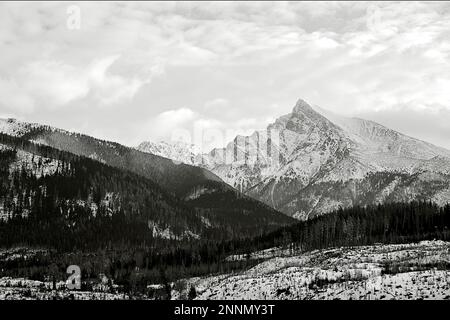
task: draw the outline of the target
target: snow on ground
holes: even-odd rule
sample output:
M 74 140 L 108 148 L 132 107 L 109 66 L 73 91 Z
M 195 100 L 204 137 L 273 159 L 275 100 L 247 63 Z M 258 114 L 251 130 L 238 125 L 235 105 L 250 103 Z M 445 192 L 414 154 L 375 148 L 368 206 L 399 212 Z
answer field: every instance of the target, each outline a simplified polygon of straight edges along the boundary
M 10 164 L 10 168 L 9 169 L 11 174 L 19 170 L 24 167 L 34 175 L 38 178 L 48 175 L 52 175 L 56 173 L 63 165 L 61 161 L 40 156 L 27 152 L 18 149 L 16 157 L 16 161 Z
M 271 248 L 255 252 L 249 254 L 245 254 L 233 255 L 226 258 L 226 261 L 240 261 L 248 259 L 267 259 L 279 256 L 285 256 L 290 255 L 290 250 L 288 249 L 282 249 L 281 247 L 277 247 L 275 248 Z
M 218 190 L 214 188 L 204 187 L 199 187 L 192 190 L 186 197 L 185 195 L 185 200 L 194 200 L 205 194 L 209 194 L 213 193 L 217 191 Z
M 44 249 L 21 247 L 14 247 L 16 248 L 4 249 L 0 249 L 0 261 L 9 261 L 22 260 L 20 259 L 26 260 L 32 258 L 37 255 L 40 254 L 44 254 L 48 253 L 48 250 Z
M 18 121 L 14 119 L 0 119 L 0 133 L 9 134 L 7 135 L 16 136 L 21 136 L 26 133 L 30 131 L 30 130 L 38 127 L 39 125 L 36 124 L 32 125 L 33 124 L 28 125 L 24 123 Z
M 21 150 L 17 150 L 16 155 L 16 159 L 9 164 L 9 175 L 11 176 L 15 173 L 21 170 L 26 170 L 30 174 L 34 175 L 38 179 L 45 176 L 53 175 L 64 167 L 63 162 L 58 160 L 48 158 L 37 155 Z M 7 220 L 10 218 L 10 214 L 5 212 L 4 208 L 5 204 L 2 202 L 0 202 L 0 220 Z M 22 217 L 27 217 L 30 212 L 29 208 L 24 208 L 22 213 Z M 0 145 L 0 149 L 12 149 L 6 146 Z M 18 199 L 17 194 L 13 200 L 17 206 Z M 31 197 L 29 196 L 27 200 L 28 203 L 31 203 Z M 70 168 L 70 164 L 67 164 L 67 168 Z
M 86 300 L 90 299 L 103 300 L 130 299 L 129 296 L 118 292 L 118 286 L 113 281 L 109 282 L 107 278 L 102 274 L 97 282 L 92 282 L 92 290 L 88 291 L 71 290 L 67 289 L 67 285 L 65 281 L 52 282 L 49 275 L 42 281 L 34 280 L 20 277 L 16 278 L 4 275 L 0 277 L 0 300 L 9 300 L 24 299 L 28 300 L 67 299 Z M 15 262 L 21 264 L 33 258 L 39 258 L 38 255 L 47 256 L 51 251 L 41 248 L 16 247 L 12 248 L 0 248 L 0 261 L 5 262 Z
M 0 278 L 0 300 L 46 300 L 63 299 L 86 300 L 126 300 L 131 298 L 125 294 L 96 291 L 81 291 L 65 289 L 66 285 L 64 282 L 58 282 L 56 285 L 57 290 L 52 290 L 53 283 L 49 282 L 38 281 L 21 278 L 2 277 L 4 278 Z
M 395 299 L 450 299 L 450 243 L 441 241 L 424 241 L 416 244 L 388 245 L 378 245 L 358 247 L 347 247 L 313 251 L 308 253 L 286 256 L 287 250 L 271 249 L 252 254 L 250 258 L 271 258 L 244 272 L 210 277 L 187 279 L 188 287 L 195 286 L 199 299 L 222 299 L 226 300 L 255 299 Z M 243 256 L 231 256 L 228 260 L 243 260 Z M 180 292 L 172 296 L 186 295 Z
M 200 148 L 192 144 L 186 143 L 182 141 L 176 141 L 166 142 L 162 141 L 158 143 L 148 142 L 144 142 L 140 144 L 136 149 L 143 152 L 149 153 L 167 158 L 172 160 L 176 163 L 184 163 L 190 165 L 194 165 L 198 164 L 196 158 L 201 152 Z
M 100 162 L 104 164 L 106 164 L 106 161 L 102 158 L 95 152 L 93 153 L 88 157 L 96 161 Z
M 190 289 L 194 286 L 199 300 L 212 299 L 234 300 L 249 299 L 328 299 L 362 300 L 367 299 L 381 300 L 388 299 L 441 299 L 450 300 L 450 242 L 436 241 L 423 241 L 415 244 L 385 245 L 379 244 L 370 246 L 334 248 L 301 253 L 279 248 L 265 250 L 246 256 L 240 255 L 230 256 L 227 260 L 232 261 L 248 259 L 267 259 L 245 271 L 217 276 L 197 277 L 178 281 L 172 285 L 172 299 L 186 298 Z M 48 279 L 41 281 L 22 278 L 0 277 L 0 299 L 127 299 L 134 298 L 117 291 L 117 284 L 109 288 L 106 284 L 108 279 L 103 279 L 92 287 L 92 291 L 82 291 L 68 290 L 65 282 L 60 281 L 54 284 Z M 43 249 L 15 248 L 0 250 L 0 260 L 22 259 L 47 252 Z M 161 284 L 147 287 L 156 290 L 165 290 Z
M 158 237 L 164 239 L 183 240 L 181 239 L 189 238 L 196 239 L 200 239 L 200 235 L 196 234 L 190 230 L 185 230 L 181 235 L 177 235 L 168 227 L 164 228 L 160 226 L 155 222 L 149 219 L 148 223 L 148 227 L 151 231 L 153 237 Z

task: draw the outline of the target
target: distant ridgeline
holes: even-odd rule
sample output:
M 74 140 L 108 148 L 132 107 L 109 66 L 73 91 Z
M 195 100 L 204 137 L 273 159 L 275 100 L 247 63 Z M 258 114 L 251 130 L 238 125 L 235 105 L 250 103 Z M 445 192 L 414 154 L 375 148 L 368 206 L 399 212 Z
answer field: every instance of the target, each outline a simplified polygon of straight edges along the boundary
M 260 203 L 247 197 L 237 197 L 231 188 L 220 193 L 220 199 L 211 195 L 194 199 L 190 201 L 184 201 L 169 193 L 152 180 L 130 171 L 111 166 L 92 159 L 44 145 L 36 144 L 24 139 L 0 133 L 0 243 L 4 246 L 19 244 L 35 246 L 45 246 L 68 251 L 76 249 L 85 250 L 94 250 L 107 247 L 160 246 L 169 242 L 188 242 L 200 239 L 222 240 L 262 234 L 284 224 L 291 223 L 291 219 Z

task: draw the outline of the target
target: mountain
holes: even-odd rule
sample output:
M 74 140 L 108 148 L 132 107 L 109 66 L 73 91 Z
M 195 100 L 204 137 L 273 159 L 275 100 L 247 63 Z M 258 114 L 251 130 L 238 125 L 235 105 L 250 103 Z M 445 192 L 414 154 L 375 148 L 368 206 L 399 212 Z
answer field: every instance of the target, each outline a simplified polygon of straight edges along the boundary
M 177 163 L 169 159 L 145 153 L 140 152 L 134 149 L 126 147 L 117 143 L 101 140 L 82 134 L 74 133 L 44 125 L 26 123 L 11 119 L 4 120 L 0 119 L 0 132 L 29 140 L 33 142 L 49 146 L 78 155 L 91 158 L 97 161 L 122 169 L 128 170 L 155 181 L 169 192 L 175 193 L 177 196 L 182 198 L 190 196 L 197 190 L 206 186 L 221 187 L 219 188 L 230 189 L 227 185 L 223 183 L 221 179 L 206 169 Z
M 290 222 L 286 216 L 255 200 L 245 197 L 237 197 L 233 190 L 223 190 L 216 193 L 210 192 L 186 201 L 167 192 L 152 180 L 129 171 L 116 168 L 95 160 L 5 134 L 0 134 L 0 240 L 3 245 L 23 244 L 52 246 L 62 249 L 95 249 L 113 245 L 136 245 L 160 243 L 160 239 L 175 241 L 204 239 L 209 240 L 225 240 L 258 235 Z
M 104 194 L 112 192 L 121 194 L 125 193 L 128 200 L 140 209 L 132 209 L 141 212 L 149 211 L 163 220 L 152 224 L 152 232 L 168 238 L 189 238 L 186 232 L 194 238 L 217 239 L 256 235 L 293 222 L 292 219 L 264 204 L 235 190 L 206 169 L 177 163 L 165 158 L 145 153 L 114 143 L 100 140 L 84 135 L 73 133 L 43 125 L 26 123 L 11 119 L 0 121 L 0 130 L 5 138 L 5 143 L 11 139 L 18 139 L 14 143 L 20 157 L 23 144 L 31 144 L 33 152 L 26 150 L 27 154 L 18 161 L 16 155 L 12 161 L 5 164 L 5 170 L 10 172 L 12 164 L 16 163 L 18 168 L 35 168 L 41 148 L 53 150 L 50 154 L 55 154 L 60 156 L 47 156 L 40 162 L 54 164 L 31 173 L 37 180 L 49 170 L 51 174 L 59 175 L 59 171 L 52 172 L 60 161 L 64 162 L 66 155 L 69 159 L 80 157 L 97 165 L 106 167 L 119 175 L 132 175 L 133 182 L 121 183 L 119 178 L 112 180 L 106 176 L 99 180 L 87 180 L 78 191 L 86 197 L 79 198 L 78 193 L 69 197 L 70 201 L 82 201 L 91 204 L 89 190 L 101 188 Z M 164 201 L 171 204 L 174 209 L 168 204 L 155 209 L 153 201 L 164 196 L 154 195 L 154 199 L 146 199 L 146 192 L 150 187 L 140 187 L 149 184 L 170 200 Z M 119 191 L 109 190 L 110 184 L 123 186 Z M 191 217 L 190 225 L 183 222 L 186 215 Z M 10 191 L 7 187 L 0 195 L 5 197 Z M 134 184 L 139 187 L 136 191 Z M 66 166 L 71 165 L 70 160 Z
M 432 200 L 442 205 L 450 201 L 450 151 L 407 136 L 374 122 L 362 119 L 342 117 L 309 104 L 300 99 L 289 114 L 282 116 L 264 130 L 256 131 L 251 136 L 238 136 L 223 149 L 214 149 L 210 153 L 197 156 L 197 165 L 207 168 L 237 189 L 289 215 L 299 219 L 306 219 L 329 212 L 338 208 L 387 202 L 421 200 Z
M 188 144 L 180 141 L 176 141 L 169 143 L 162 141 L 158 143 L 148 142 L 144 142 L 139 145 L 137 149 L 143 152 L 161 156 L 172 160 L 176 163 L 182 163 L 195 166 L 199 163 L 197 158 L 200 153 L 200 148 L 199 148 L 192 144 Z
M 0 133 L 0 154 L 1 170 L 0 201 L 1 241 L 2 245 L 11 245 L 19 243 L 33 245 L 45 245 L 66 249 L 75 247 L 82 249 L 105 245 L 109 243 L 118 244 L 125 242 L 133 243 L 146 241 L 151 245 L 157 238 L 178 240 L 200 237 L 209 226 L 204 226 L 202 212 L 188 206 L 183 202 L 167 193 L 152 181 L 127 171 L 114 168 L 93 160 Z

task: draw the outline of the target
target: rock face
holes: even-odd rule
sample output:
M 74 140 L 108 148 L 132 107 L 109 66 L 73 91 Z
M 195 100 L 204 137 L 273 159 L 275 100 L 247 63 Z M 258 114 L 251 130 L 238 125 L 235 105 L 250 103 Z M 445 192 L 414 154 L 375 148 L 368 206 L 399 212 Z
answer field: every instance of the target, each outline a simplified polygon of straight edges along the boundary
M 255 131 L 251 136 L 238 136 L 223 149 L 215 149 L 207 154 L 196 154 L 189 148 L 191 152 L 174 157 L 170 147 L 159 148 L 156 154 L 207 168 L 235 188 L 289 215 L 299 219 L 307 219 L 338 208 L 391 201 L 408 201 L 422 199 L 434 201 L 442 205 L 450 201 L 450 151 L 407 136 L 371 121 L 362 119 L 341 117 L 311 105 L 300 99 L 289 114 L 282 116 L 262 131 Z M 155 152 L 157 148 L 147 149 L 143 143 L 139 149 L 143 151 Z
M 137 149 L 152 154 L 159 155 L 172 160 L 175 162 L 178 162 L 190 165 L 197 165 L 198 163 L 197 157 L 201 149 L 192 144 L 187 144 L 179 141 L 171 143 L 162 141 L 158 143 L 148 142 L 143 142 L 139 145 Z

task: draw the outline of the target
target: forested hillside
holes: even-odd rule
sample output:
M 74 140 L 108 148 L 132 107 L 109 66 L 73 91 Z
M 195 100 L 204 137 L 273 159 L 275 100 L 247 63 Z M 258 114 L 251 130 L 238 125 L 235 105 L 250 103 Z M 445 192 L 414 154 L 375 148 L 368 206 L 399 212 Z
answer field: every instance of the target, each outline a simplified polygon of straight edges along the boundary
M 450 240 L 450 205 L 440 207 L 430 202 L 397 203 L 342 209 L 300 223 L 288 225 L 291 219 L 260 203 L 236 193 L 231 189 L 216 191 L 214 184 L 192 189 L 192 195 L 183 200 L 167 192 L 152 180 L 130 171 L 117 168 L 95 160 L 0 133 L 0 241 L 3 247 L 10 247 L 44 248 L 44 252 L 24 258 L 0 261 L 1 275 L 22 276 L 33 279 L 42 279 L 51 276 L 57 279 L 65 279 L 67 265 L 78 264 L 83 271 L 83 279 L 95 279 L 102 273 L 128 291 L 145 292 L 146 285 L 157 282 L 165 283 L 180 278 L 220 273 L 244 269 L 258 262 L 252 259 L 228 260 L 229 256 L 242 255 L 250 258 L 254 252 L 279 246 L 295 253 L 337 246 L 351 246 L 377 243 L 403 243 L 429 239 Z
M 1 170 L 0 209 L 2 231 L 0 235 L 2 245 L 24 244 L 33 245 L 44 245 L 64 250 L 80 249 L 93 250 L 110 246 L 153 245 L 162 239 L 168 241 L 188 241 L 201 239 L 222 240 L 260 234 L 288 222 L 289 218 L 253 200 L 240 200 L 247 204 L 245 208 L 240 208 L 238 203 L 226 202 L 227 209 L 205 208 L 195 207 L 168 193 L 151 180 L 126 170 L 121 170 L 90 159 L 7 135 L 0 134 L 0 144 L 4 146 L 0 151 Z M 217 199 L 218 203 L 224 200 Z
M 201 168 L 173 162 L 172 160 L 126 147 L 117 143 L 101 140 L 82 134 L 74 133 L 44 125 L 19 122 L 14 119 L 0 120 L 0 132 L 27 140 L 36 142 L 78 155 L 90 158 L 117 168 L 128 170 L 150 179 L 156 182 L 168 192 L 173 193 L 182 198 L 189 196 L 194 188 L 200 187 L 207 183 L 224 188 L 233 189 L 221 181 L 217 176 L 205 169 Z
M 404 243 L 435 239 L 450 240 L 450 204 L 441 207 L 431 202 L 421 201 L 408 203 L 392 203 L 361 207 L 355 207 L 334 211 L 329 214 L 321 216 L 289 226 L 280 229 L 249 241 L 239 241 L 234 245 L 242 254 L 280 246 L 288 247 L 293 250 L 307 251 L 332 247 L 347 246 L 370 245 L 378 242 L 383 243 Z
M 428 202 L 414 202 L 409 204 L 400 203 L 362 208 L 358 207 L 338 211 L 272 232 L 262 236 L 220 241 L 212 240 L 188 241 L 160 240 L 159 246 L 141 242 L 140 233 L 143 229 L 137 220 L 136 224 L 123 228 L 119 227 L 125 220 L 96 220 L 95 231 L 100 233 L 93 243 L 97 243 L 104 231 L 98 223 L 104 223 L 109 233 L 120 232 L 117 236 L 109 236 L 109 239 L 124 240 L 122 232 L 133 232 L 138 235 L 125 238 L 130 242 L 110 246 L 101 250 L 74 250 L 66 253 L 52 250 L 46 253 L 28 254 L 28 258 L 24 258 L 0 261 L 1 276 L 23 277 L 41 280 L 50 276 L 60 280 L 66 279 L 65 269 L 71 264 L 79 265 L 83 273 L 82 278 L 88 281 L 97 279 L 100 274 L 104 274 L 115 283 L 121 285 L 123 290 L 134 293 L 147 293 L 147 285 L 155 283 L 166 283 L 178 279 L 244 270 L 270 257 L 258 254 L 262 250 L 273 248 L 281 249 L 286 255 L 301 254 L 313 250 L 334 247 L 349 247 L 379 243 L 389 244 L 396 243 L 408 243 L 434 239 L 450 241 L 450 206 L 440 207 Z M 7 235 L 17 240 L 16 232 L 29 232 L 28 240 L 32 234 L 36 240 L 43 241 L 50 239 L 64 243 L 78 236 L 86 237 L 87 244 L 94 239 L 81 233 L 76 234 L 69 228 L 55 236 L 38 236 L 44 226 L 53 226 L 48 219 L 34 230 L 32 225 L 20 218 L 16 218 L 13 223 L 0 223 L 1 236 Z M 81 247 L 80 242 L 72 242 Z M 82 229 L 83 233 L 90 229 Z M 168 292 L 163 294 L 168 297 Z

